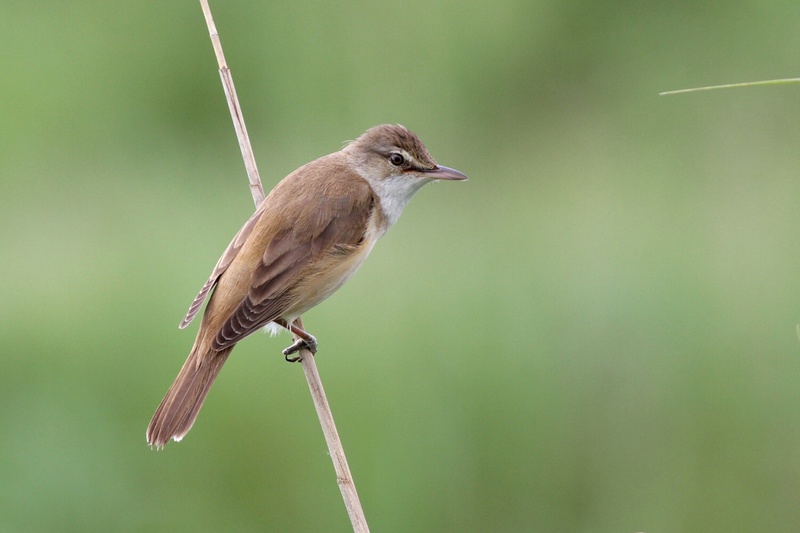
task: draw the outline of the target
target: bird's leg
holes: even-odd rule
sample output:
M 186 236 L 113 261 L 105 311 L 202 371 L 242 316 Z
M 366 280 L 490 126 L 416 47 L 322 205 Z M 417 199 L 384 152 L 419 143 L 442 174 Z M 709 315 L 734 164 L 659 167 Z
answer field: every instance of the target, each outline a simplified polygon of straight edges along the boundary
M 284 319 L 277 319 L 273 321 L 288 330 L 298 338 L 292 345 L 283 350 L 283 353 L 287 362 L 296 362 L 300 360 L 300 357 L 288 357 L 306 347 L 312 354 L 316 353 L 318 344 L 315 337 L 293 323 L 290 326 Z

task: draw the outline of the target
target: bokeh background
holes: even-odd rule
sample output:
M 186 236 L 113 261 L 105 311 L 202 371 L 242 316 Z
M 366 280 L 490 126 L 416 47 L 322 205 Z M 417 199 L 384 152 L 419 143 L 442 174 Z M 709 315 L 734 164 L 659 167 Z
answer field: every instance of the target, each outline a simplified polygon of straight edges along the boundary
M 317 359 L 370 525 L 374 531 L 612 532 L 797 531 L 800 524 L 800 238 L 800 87 L 788 85 L 659 97 L 659 91 L 712 84 L 799 76 L 800 2 L 563 2 L 559 1 L 426 2 L 217 2 L 212 5 L 267 189 L 300 164 L 334 150 L 375 123 L 402 123 L 418 133 L 439 162 L 468 173 L 470 182 L 431 185 L 421 191 L 349 285 L 304 319 L 322 343 Z M 290 340 L 258 334 L 241 343 L 215 386 L 194 429 L 183 442 L 156 453 L 144 444 L 145 425 L 189 351 L 197 325 L 180 332 L 176 326 L 230 238 L 254 209 L 198 2 L 32 2 L 4 1 L 0 25 L 3 73 L 0 80 L 0 524 L 1 531 L 348 531 L 349 525 L 300 366 L 286 364 L 279 352 Z

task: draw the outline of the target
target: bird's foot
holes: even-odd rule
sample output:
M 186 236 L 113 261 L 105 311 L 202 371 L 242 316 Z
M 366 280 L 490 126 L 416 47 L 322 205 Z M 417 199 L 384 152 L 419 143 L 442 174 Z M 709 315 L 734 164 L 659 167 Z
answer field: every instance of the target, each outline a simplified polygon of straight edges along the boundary
M 290 346 L 283 350 L 283 354 L 287 362 L 297 362 L 303 358 L 299 356 L 295 357 L 289 357 L 293 354 L 303 349 L 308 349 L 312 354 L 312 355 L 316 353 L 318 344 L 316 339 L 314 336 L 304 332 L 307 336 L 307 338 L 299 338 Z

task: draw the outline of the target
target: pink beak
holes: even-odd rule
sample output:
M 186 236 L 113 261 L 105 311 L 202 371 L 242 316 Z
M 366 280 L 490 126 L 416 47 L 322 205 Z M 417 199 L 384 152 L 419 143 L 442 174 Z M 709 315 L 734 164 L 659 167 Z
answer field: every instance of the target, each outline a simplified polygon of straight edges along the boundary
M 438 180 L 449 180 L 461 181 L 469 179 L 466 175 L 455 169 L 443 166 L 440 165 L 433 169 L 423 171 L 425 176 L 431 179 Z

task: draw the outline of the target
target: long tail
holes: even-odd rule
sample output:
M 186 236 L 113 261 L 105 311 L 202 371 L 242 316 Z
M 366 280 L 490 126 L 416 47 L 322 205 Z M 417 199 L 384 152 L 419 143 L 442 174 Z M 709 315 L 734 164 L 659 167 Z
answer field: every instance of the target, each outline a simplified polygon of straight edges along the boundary
M 234 346 L 232 346 L 218 352 L 209 353 L 201 353 L 196 344 L 177 377 L 154 414 L 147 429 L 146 436 L 148 444 L 157 448 L 162 448 L 171 439 L 179 442 L 191 428 L 214 381 Z

